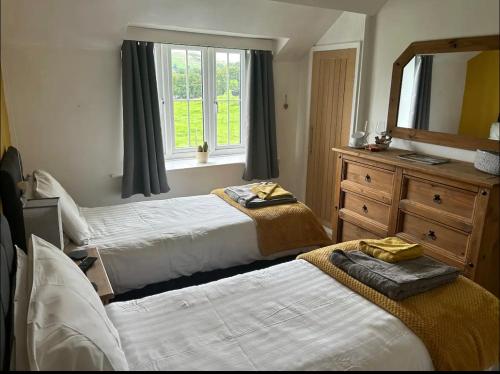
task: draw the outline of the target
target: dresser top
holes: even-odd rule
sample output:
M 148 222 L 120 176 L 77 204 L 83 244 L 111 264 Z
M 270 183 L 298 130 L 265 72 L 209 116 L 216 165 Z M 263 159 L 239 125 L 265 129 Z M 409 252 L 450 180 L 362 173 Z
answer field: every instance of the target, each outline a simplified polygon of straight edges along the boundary
M 436 165 L 429 165 L 397 158 L 400 155 L 410 153 L 412 151 L 390 148 L 386 151 L 374 152 L 368 150 L 345 147 L 332 148 L 333 151 L 348 155 L 362 158 L 373 161 L 392 165 L 444 177 L 454 180 L 485 187 L 492 187 L 500 184 L 500 177 L 482 172 L 476 169 L 472 163 L 454 160 L 450 160 L 448 163 Z

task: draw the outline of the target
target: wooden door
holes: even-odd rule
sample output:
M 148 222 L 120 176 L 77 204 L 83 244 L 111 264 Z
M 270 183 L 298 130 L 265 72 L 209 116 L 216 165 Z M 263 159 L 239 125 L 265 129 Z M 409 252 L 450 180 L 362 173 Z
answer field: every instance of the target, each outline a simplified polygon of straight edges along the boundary
M 313 65 L 311 89 L 310 120 L 306 204 L 312 209 L 323 225 L 331 228 L 334 193 L 334 184 L 336 163 L 334 157 L 333 147 L 348 144 L 350 133 L 354 86 L 356 57 L 356 49 L 344 49 L 346 50 L 323 51 L 313 52 Z

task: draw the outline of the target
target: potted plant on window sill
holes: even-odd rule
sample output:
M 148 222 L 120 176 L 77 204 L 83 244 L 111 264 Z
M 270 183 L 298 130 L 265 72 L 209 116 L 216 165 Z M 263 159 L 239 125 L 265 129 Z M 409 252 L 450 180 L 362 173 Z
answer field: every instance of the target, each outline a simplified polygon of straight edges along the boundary
M 204 146 L 199 145 L 198 148 L 196 155 L 197 162 L 200 163 L 207 163 L 208 159 L 208 143 L 205 141 L 203 145 Z

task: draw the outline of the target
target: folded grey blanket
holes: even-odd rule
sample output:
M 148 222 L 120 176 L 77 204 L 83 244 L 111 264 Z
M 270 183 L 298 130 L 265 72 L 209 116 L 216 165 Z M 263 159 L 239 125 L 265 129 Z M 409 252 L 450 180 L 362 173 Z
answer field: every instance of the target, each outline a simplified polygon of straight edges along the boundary
M 256 208 L 297 202 L 297 198 L 293 197 L 275 198 L 277 199 L 267 200 L 261 199 L 255 194 L 250 189 L 259 183 L 254 183 L 246 185 L 238 186 L 233 186 L 225 188 L 224 191 L 230 198 L 241 205 L 246 208 Z
M 396 263 L 389 263 L 372 257 L 360 251 L 351 251 L 345 252 L 341 250 L 334 250 L 330 256 L 331 262 L 354 278 L 392 299 L 397 300 L 401 300 L 427 291 L 451 282 L 455 280 L 459 274 L 459 270 L 427 257 L 422 256 L 416 259 L 403 261 Z

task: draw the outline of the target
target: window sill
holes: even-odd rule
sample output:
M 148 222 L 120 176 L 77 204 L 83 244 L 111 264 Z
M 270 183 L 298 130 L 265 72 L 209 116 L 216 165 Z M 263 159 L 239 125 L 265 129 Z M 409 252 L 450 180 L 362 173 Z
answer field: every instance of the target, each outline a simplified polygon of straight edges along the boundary
M 213 156 L 209 156 L 207 163 L 198 163 L 195 158 L 175 159 L 166 160 L 165 165 L 166 171 L 181 170 L 221 166 L 228 165 L 236 165 L 240 164 L 244 165 L 246 157 L 245 154 L 233 154 L 235 155 Z M 120 178 L 124 175 L 121 173 L 115 173 L 110 175 L 112 179 L 113 178 Z
M 165 164 L 167 171 L 176 170 L 181 170 L 197 168 L 201 168 L 217 166 L 226 165 L 244 164 L 246 158 L 244 154 L 235 154 L 237 155 L 211 156 L 209 155 L 207 163 L 198 163 L 195 158 L 179 159 L 174 159 L 166 160 Z

